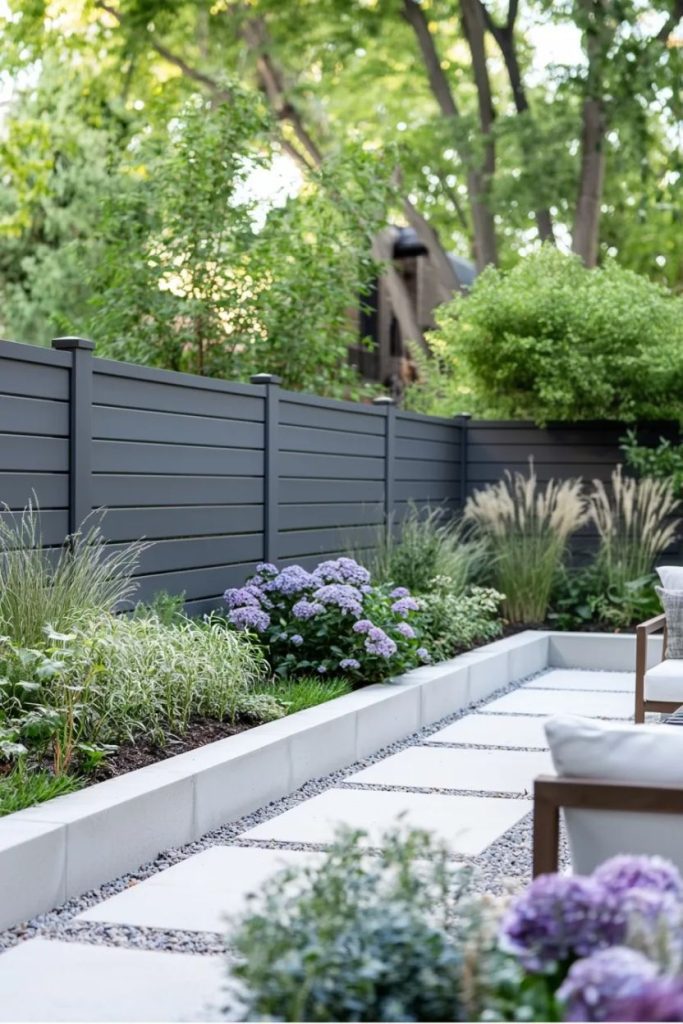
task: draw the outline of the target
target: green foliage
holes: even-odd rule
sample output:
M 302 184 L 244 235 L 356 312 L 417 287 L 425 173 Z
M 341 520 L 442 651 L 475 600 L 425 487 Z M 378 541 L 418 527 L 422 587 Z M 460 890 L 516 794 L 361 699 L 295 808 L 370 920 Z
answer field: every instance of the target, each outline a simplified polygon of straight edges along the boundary
M 342 833 L 321 866 L 286 872 L 269 881 L 230 941 L 241 957 L 231 974 L 239 982 L 245 1020 L 324 1021 L 451 1021 L 461 1019 L 459 992 L 461 954 L 452 933 L 461 887 L 456 866 L 448 860 L 447 852 L 420 833 L 386 835 L 379 856 L 362 853 L 362 833 Z
M 474 524 L 480 537 L 488 544 L 490 555 L 490 575 L 497 590 L 504 594 L 504 611 L 506 618 L 516 623 L 537 624 L 544 621 L 549 605 L 553 583 L 565 555 L 568 539 L 587 518 L 586 503 L 581 493 L 581 480 L 567 480 L 559 484 L 551 479 L 542 490 L 531 463 L 529 475 L 507 473 L 498 483 L 477 491 L 468 499 L 464 518 Z
M 150 601 L 137 603 L 133 612 L 133 618 L 144 618 L 150 616 L 156 617 L 163 625 L 169 626 L 181 623 L 187 618 L 184 613 L 185 593 L 173 594 L 162 590 L 155 593 Z
M 563 569 L 554 587 L 548 619 L 554 628 L 570 630 L 603 628 L 617 630 L 627 628 L 654 616 L 661 611 L 661 605 L 654 588 L 656 577 L 651 574 L 629 580 L 611 580 L 594 563 L 582 569 Z
M 342 677 L 323 678 L 312 676 L 293 679 L 275 678 L 264 685 L 263 693 L 281 705 L 287 715 L 321 704 L 352 692 L 352 687 L 348 680 Z
M 218 106 L 195 95 L 176 117 L 138 148 L 110 189 L 97 235 L 103 248 L 97 264 L 83 268 L 88 276 L 93 312 L 87 327 L 102 353 L 137 362 L 240 380 L 264 370 L 280 375 L 286 387 L 341 395 L 358 393 L 359 380 L 347 361 L 347 346 L 358 339 L 348 311 L 364 292 L 377 269 L 370 256 L 370 236 L 383 219 L 388 194 L 375 157 L 351 148 L 313 175 L 299 195 L 271 208 L 261 225 L 262 212 L 249 192 L 248 179 L 257 171 L 264 171 L 273 160 L 272 128 L 257 99 L 231 85 L 232 103 Z
M 450 577 L 452 591 L 458 593 L 481 574 L 486 554 L 485 546 L 479 541 L 472 539 L 471 532 L 460 520 L 449 517 L 447 510 L 441 507 L 419 507 L 411 502 L 405 515 L 399 523 L 394 517 L 389 525 L 378 530 L 376 545 L 371 555 L 364 557 L 369 569 L 378 582 L 406 587 L 414 593 L 428 593 L 432 579 L 438 575 Z
M 132 544 L 116 552 L 107 551 L 99 525 L 91 518 L 85 520 L 78 532 L 65 540 L 55 557 L 55 551 L 44 546 L 40 521 L 40 511 L 36 505 L 30 504 L 20 513 L 11 513 L 7 507 L 0 517 L 0 628 L 19 646 L 40 645 L 46 626 L 58 631 L 82 625 L 95 615 L 112 610 L 128 599 L 137 589 L 132 577 L 144 545 Z
M 447 659 L 462 651 L 494 639 L 502 633 L 502 623 L 500 615 L 500 606 L 505 597 L 495 590 L 476 586 L 465 592 L 453 588 L 452 580 L 446 576 L 437 576 L 431 583 L 429 591 L 421 595 L 420 600 L 422 610 L 421 625 L 426 644 L 435 661 Z
M 683 388 L 683 299 L 610 261 L 601 269 L 588 271 L 576 258 L 547 247 L 523 259 L 510 272 L 490 268 L 478 277 L 468 297 L 459 296 L 438 311 L 438 330 L 431 334 L 431 342 L 441 361 L 448 364 L 452 378 L 471 390 L 488 414 L 495 416 L 532 419 L 541 425 L 549 421 L 596 419 L 626 421 L 642 418 L 678 417 L 681 410 L 680 394 Z
M 0 817 L 19 811 L 77 790 L 82 786 L 82 780 L 73 776 L 64 776 L 57 777 L 46 771 L 28 769 L 23 758 L 7 773 L 0 775 Z
M 627 432 L 626 436 L 623 440 L 621 446 L 625 456 L 626 464 L 640 476 L 645 476 L 660 480 L 670 481 L 676 496 L 683 497 L 683 445 L 674 445 L 669 439 L 661 438 L 656 448 L 638 444 L 637 433 L 632 430 Z

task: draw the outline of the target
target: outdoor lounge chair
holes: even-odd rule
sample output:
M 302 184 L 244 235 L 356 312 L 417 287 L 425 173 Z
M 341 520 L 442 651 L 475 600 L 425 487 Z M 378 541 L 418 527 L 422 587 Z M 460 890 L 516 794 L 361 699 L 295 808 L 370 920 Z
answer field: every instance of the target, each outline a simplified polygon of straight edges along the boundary
M 574 872 L 587 874 L 603 861 L 617 854 L 657 854 L 669 858 L 683 871 L 683 731 L 680 727 L 656 724 L 639 726 L 563 716 L 549 720 L 546 728 L 557 776 L 540 776 L 534 784 L 533 875 L 557 871 L 559 856 L 559 811 L 563 808 Z
M 672 714 L 683 705 L 683 658 L 679 657 L 680 649 L 680 629 L 676 612 L 674 612 L 671 645 L 676 652 L 676 656 L 670 657 L 668 632 L 666 615 L 662 613 L 636 627 L 636 677 L 634 722 L 643 724 L 646 711 Z M 683 568 L 678 566 L 662 566 L 657 569 L 662 585 L 658 591 L 664 603 L 673 599 L 680 610 L 680 595 L 683 590 Z M 661 661 L 648 667 L 648 650 L 649 636 L 663 630 Z

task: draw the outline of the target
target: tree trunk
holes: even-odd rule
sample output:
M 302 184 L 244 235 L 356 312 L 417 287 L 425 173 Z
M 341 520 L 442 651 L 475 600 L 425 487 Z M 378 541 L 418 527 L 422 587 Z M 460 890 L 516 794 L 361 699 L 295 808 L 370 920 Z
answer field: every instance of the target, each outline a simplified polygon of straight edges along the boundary
M 406 198 L 403 204 L 406 217 L 420 240 L 427 250 L 429 262 L 434 274 L 438 287 L 440 302 L 449 302 L 455 293 L 464 290 L 448 254 L 441 244 L 435 230 L 418 210 L 413 205 L 410 200 Z
M 477 93 L 480 130 L 484 141 L 484 153 L 480 168 L 475 170 L 478 202 L 475 210 L 473 206 L 473 217 L 479 224 L 479 237 L 476 249 L 477 266 L 481 271 L 487 264 L 497 264 L 497 247 L 493 214 L 488 206 L 487 199 L 495 172 L 495 141 L 493 136 L 494 110 L 485 50 L 485 23 L 477 0 L 461 0 L 462 23 L 472 60 L 472 67 Z
M 383 279 L 386 285 L 392 309 L 400 328 L 402 341 L 408 346 L 415 342 L 425 353 L 429 353 L 429 348 L 419 325 L 414 307 L 403 280 L 395 268 L 393 261 L 393 254 L 395 239 L 395 230 L 387 227 L 374 238 L 372 251 L 374 258 L 383 264 Z
M 455 147 L 463 164 L 467 169 L 467 184 L 473 227 L 475 260 L 479 271 L 489 263 L 496 263 L 496 243 L 493 217 L 485 201 L 486 180 L 480 169 L 473 167 L 471 154 L 458 139 Z M 444 117 L 453 121 L 457 120 L 460 114 L 447 78 L 445 74 L 422 8 L 415 0 L 403 0 L 403 13 L 406 20 L 413 28 L 433 95 Z
M 604 142 L 606 130 L 606 123 L 602 99 L 589 97 L 584 101 L 582 116 L 581 163 L 578 194 L 573 227 L 572 250 L 579 255 L 587 267 L 596 267 L 598 258 L 600 213 L 603 189 L 605 162 Z

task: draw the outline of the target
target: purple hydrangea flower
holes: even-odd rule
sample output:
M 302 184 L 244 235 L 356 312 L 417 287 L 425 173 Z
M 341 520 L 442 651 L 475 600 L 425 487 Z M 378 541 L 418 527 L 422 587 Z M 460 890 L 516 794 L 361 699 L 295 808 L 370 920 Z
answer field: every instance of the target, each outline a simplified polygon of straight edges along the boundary
M 229 622 L 238 629 L 248 630 L 252 630 L 260 633 L 265 631 L 270 625 L 270 616 L 265 612 L 258 608 L 250 606 L 246 606 L 233 609 L 228 616 Z
M 683 899 L 683 881 L 679 872 L 673 863 L 659 856 L 620 855 L 606 861 L 596 869 L 592 877 L 614 895 L 620 897 L 636 889 L 646 889 L 662 893 L 668 893 L 679 899 Z
M 261 574 L 276 575 L 278 571 L 277 567 L 271 563 L 263 562 L 256 565 L 256 573 Z
M 325 674 L 327 671 L 326 665 L 322 664 L 318 666 L 317 671 L 320 674 Z
M 356 617 L 362 615 L 362 597 L 359 591 L 351 585 L 334 583 L 326 585 L 316 590 L 313 595 L 313 599 L 325 605 L 333 605 L 337 607 L 344 613 L 348 612 Z
M 425 664 L 431 663 L 432 659 L 430 653 L 425 647 L 421 647 L 417 649 L 416 653 L 419 659 Z
M 397 646 L 394 640 L 387 635 L 382 629 L 373 626 L 368 632 L 364 645 L 369 654 L 376 654 L 386 658 L 392 657 L 397 652 Z
M 354 658 L 345 658 L 340 661 L 339 666 L 342 670 L 359 670 L 361 666 L 359 661 Z
M 407 617 L 410 612 L 419 610 L 420 606 L 416 599 L 410 596 L 406 596 L 398 599 L 392 606 L 392 610 L 394 613 L 403 617 Z
M 349 584 L 358 586 L 370 583 L 370 572 L 353 559 L 347 557 L 343 557 L 338 559 L 321 562 L 312 573 L 323 583 Z
M 408 588 L 404 587 L 398 587 L 391 591 L 389 596 L 393 599 L 397 599 L 411 596 Z
M 416 635 L 412 627 L 406 622 L 399 622 L 396 627 L 396 631 L 404 637 L 408 639 L 414 639 Z
M 259 607 L 260 603 L 258 598 L 249 586 L 245 586 L 238 588 L 231 588 L 226 590 L 223 596 L 228 608 L 232 609 L 246 606 L 255 607 Z
M 312 588 L 317 585 L 318 580 L 299 565 L 293 565 L 285 568 L 265 585 L 264 589 L 268 591 L 277 592 L 285 596 L 290 596 Z
M 640 952 L 621 946 L 617 946 L 594 953 L 590 958 L 577 960 L 571 967 L 565 980 L 555 994 L 564 1008 L 563 1019 L 569 1021 L 606 1021 L 614 1000 L 621 1000 L 639 993 L 644 983 L 652 981 L 657 974 L 657 967 Z
M 298 634 L 295 634 L 290 637 L 290 641 L 293 645 L 298 647 L 302 645 L 304 641 L 302 636 Z
M 608 946 L 616 945 L 623 941 L 626 929 L 626 916 L 619 908 L 618 900 L 593 879 L 580 876 L 542 875 L 534 880 L 523 894 L 513 903 L 503 921 L 500 938 L 503 949 L 516 956 L 527 970 L 534 972 L 554 971 L 556 965 L 574 956 L 583 957 Z
M 683 978 L 657 978 L 641 983 L 639 990 L 634 993 L 615 995 L 614 1000 L 607 1006 L 605 1014 L 602 1019 L 606 1021 L 633 1022 L 642 1022 L 683 1021 Z
M 321 613 L 325 610 L 323 605 L 317 602 L 312 602 L 302 597 L 292 608 L 292 614 L 297 619 L 305 621 L 310 619 Z
M 359 633 L 367 633 L 374 628 L 373 624 L 370 620 L 366 619 L 362 619 L 355 622 L 352 628 L 354 632 Z

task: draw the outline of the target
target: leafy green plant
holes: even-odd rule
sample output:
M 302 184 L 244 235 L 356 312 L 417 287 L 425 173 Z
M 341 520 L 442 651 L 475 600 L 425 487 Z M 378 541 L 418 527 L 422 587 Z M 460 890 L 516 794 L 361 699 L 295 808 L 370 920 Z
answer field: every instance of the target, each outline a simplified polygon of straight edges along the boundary
M 609 260 L 597 269 L 587 269 L 576 256 L 567 254 L 547 245 L 505 271 L 491 267 L 478 276 L 468 295 L 458 296 L 437 311 L 438 330 L 429 339 L 441 364 L 448 365 L 452 377 L 473 394 L 479 411 L 497 417 L 532 419 L 538 423 L 592 419 L 625 421 L 680 416 L 683 385 L 683 298 Z
M 398 523 L 394 516 L 388 525 L 379 529 L 376 545 L 371 556 L 366 560 L 373 577 L 380 583 L 389 583 L 407 588 L 415 594 L 429 593 L 431 580 L 438 575 L 450 577 L 452 592 L 460 592 L 481 574 L 486 555 L 485 544 L 471 537 L 471 531 L 462 520 L 452 518 L 443 507 L 419 507 L 410 501 L 405 517 Z
M 133 611 L 133 617 L 137 618 L 154 617 L 164 625 L 169 626 L 183 622 L 186 617 L 184 611 L 185 593 L 175 594 L 163 590 L 155 593 L 152 599 L 148 602 L 138 602 Z
M 264 685 L 263 694 L 270 696 L 282 706 L 287 715 L 321 704 L 351 692 L 352 687 L 348 680 L 342 677 L 321 679 L 319 675 L 294 679 L 275 678 Z
M 0 519 L 0 628 L 18 647 L 38 646 L 44 639 L 46 626 L 61 632 L 86 623 L 92 617 L 120 606 L 135 593 L 136 584 L 132 577 L 144 545 L 131 544 L 117 551 L 108 550 L 96 519 L 87 518 L 78 532 L 66 539 L 58 551 L 44 546 L 40 522 L 40 508 L 32 502 L 20 513 L 11 513 L 6 505 Z
M 503 607 L 505 617 L 516 623 L 540 623 L 545 619 L 554 580 L 564 557 L 569 537 L 585 522 L 587 514 L 586 502 L 582 495 L 580 480 L 550 481 L 542 489 L 531 463 L 528 475 L 507 472 L 502 480 L 474 493 L 468 500 L 464 518 L 475 525 L 478 533 L 488 544 L 491 557 L 490 571 L 496 589 L 505 595 Z
M 420 645 L 420 604 L 405 588 L 392 588 L 391 584 L 373 587 L 369 571 L 350 557 L 323 561 L 311 573 L 296 564 L 280 570 L 271 563 L 261 563 L 243 586 L 226 590 L 227 620 L 234 629 L 251 632 L 260 639 L 274 672 L 283 677 L 308 675 L 315 671 L 321 676 L 345 674 L 352 679 L 366 682 L 381 681 L 431 659 L 429 652 Z
M 635 430 L 630 430 L 626 435 L 621 444 L 626 463 L 638 476 L 670 481 L 676 497 L 683 497 L 683 444 L 674 445 L 669 439 L 660 438 L 659 443 L 656 447 L 640 445 Z
M 500 608 L 505 596 L 492 589 L 475 586 L 463 593 L 453 590 L 450 579 L 444 576 L 437 576 L 432 582 L 430 591 L 420 597 L 422 611 L 421 626 L 425 640 L 435 660 L 445 660 L 459 652 L 494 639 L 502 633 Z
M 76 776 L 70 775 L 55 776 L 49 772 L 28 766 L 24 758 L 20 758 L 10 771 L 0 775 L 0 816 L 10 814 L 77 790 L 83 785 L 83 781 Z
M 652 617 L 661 611 L 661 605 L 654 588 L 656 578 L 653 573 L 632 581 L 610 584 L 605 578 L 594 563 L 584 568 L 578 569 L 563 568 L 554 587 L 548 619 L 555 629 L 578 630 L 597 627 L 617 630 L 625 628 Z
M 390 834 L 383 838 L 379 855 L 373 856 L 363 853 L 363 833 L 342 833 L 321 866 L 288 871 L 267 882 L 248 914 L 228 940 L 241 956 L 231 972 L 238 985 L 246 1020 L 277 1019 L 287 1021 L 450 1021 L 463 1019 L 459 996 L 462 959 L 454 928 L 463 879 L 445 851 L 422 833 Z
M 612 472 L 609 490 L 600 480 L 593 480 L 593 491 L 590 497 L 590 517 L 599 534 L 600 544 L 596 562 L 597 573 L 604 593 L 610 593 L 612 602 L 618 597 L 626 621 L 632 622 L 638 606 L 638 594 L 642 587 L 651 583 L 654 561 L 676 538 L 680 521 L 673 516 L 681 504 L 675 496 L 672 481 L 643 477 L 637 480 L 624 475 L 621 465 Z

